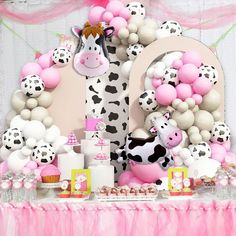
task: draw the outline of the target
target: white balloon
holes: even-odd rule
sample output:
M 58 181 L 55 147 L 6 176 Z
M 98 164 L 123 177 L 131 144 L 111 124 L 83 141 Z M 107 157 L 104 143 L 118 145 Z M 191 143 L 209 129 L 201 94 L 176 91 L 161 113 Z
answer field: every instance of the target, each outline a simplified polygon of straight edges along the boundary
M 17 150 L 13 152 L 12 152 L 8 159 L 7 160 L 9 170 L 14 171 L 12 172 L 17 172 L 22 170 L 26 164 L 30 161 L 30 156 L 25 156 L 23 155 L 21 150 Z
M 33 151 L 26 146 L 24 146 L 21 150 L 22 154 L 27 157 L 28 156 L 30 156 L 32 152 Z
M 2 160 L 7 160 L 10 155 L 12 152 L 5 147 L 6 146 L 2 146 L 0 149 L 0 156 Z
M 144 82 L 144 86 L 145 90 L 155 90 L 154 86 L 152 84 L 152 79 L 148 77 L 145 77 Z
M 25 126 L 23 130 L 23 135 L 26 139 L 31 138 L 33 138 L 37 140 L 38 141 L 44 138 L 44 137 L 46 133 L 46 129 L 42 122 L 35 120 L 31 121 L 29 121 Z
M 11 121 L 10 124 L 10 128 L 17 128 L 22 131 L 23 130 L 25 126 L 29 121 L 22 119 L 20 115 L 15 116 Z
M 123 64 L 121 67 L 121 72 L 124 77 L 128 79 L 129 77 L 133 62 L 134 61 L 129 61 L 131 60 L 127 61 L 124 63 Z
M 165 38 L 170 36 L 169 32 L 167 30 L 163 29 L 157 29 L 156 32 L 156 38 L 159 39 Z
M 32 149 L 33 148 L 36 146 L 37 142 L 34 138 L 28 138 L 26 141 L 26 145 L 27 147 Z
M 184 53 L 180 52 L 176 51 L 177 52 L 172 52 L 167 54 L 162 58 L 162 62 L 164 62 L 166 66 L 167 67 L 171 67 L 173 62 L 176 60 L 181 58 L 183 54 Z
M 60 129 L 55 125 L 52 126 L 46 130 L 45 138 L 44 138 L 46 142 L 52 143 L 53 142 L 60 136 Z
M 66 144 L 68 140 L 68 137 L 62 136 L 60 136 L 58 137 L 57 138 L 52 145 L 54 148 L 56 152 L 56 154 L 60 154 L 64 153 L 69 152 L 74 149 L 72 148 L 74 147 L 67 145 Z

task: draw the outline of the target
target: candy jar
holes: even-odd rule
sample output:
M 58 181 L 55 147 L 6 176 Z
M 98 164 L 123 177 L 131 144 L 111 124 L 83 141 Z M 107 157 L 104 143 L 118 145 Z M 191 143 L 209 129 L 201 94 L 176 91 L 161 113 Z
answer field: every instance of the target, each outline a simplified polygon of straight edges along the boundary
M 230 192 L 230 197 L 234 199 L 236 199 L 236 175 L 234 174 L 235 175 L 230 175 L 229 178 Z
M 24 200 L 27 201 L 32 201 L 36 199 L 37 197 L 37 192 L 36 187 L 37 183 L 36 176 L 33 174 L 29 174 L 31 175 L 27 175 L 23 182 L 24 192 Z
M 12 185 L 12 181 L 10 177 L 8 176 L 3 176 L 3 178 L 1 180 L 1 202 L 10 202 L 12 199 L 12 189 L 11 191 Z
M 221 199 L 224 199 L 228 197 L 229 189 L 228 187 L 229 183 L 229 178 L 226 172 L 227 171 L 221 170 L 223 169 L 218 169 L 218 170 L 216 174 L 216 196 Z
M 15 176 L 14 175 L 12 182 L 12 201 L 16 202 L 20 202 L 24 200 L 24 191 L 23 184 L 24 176 L 23 174 L 19 174 Z

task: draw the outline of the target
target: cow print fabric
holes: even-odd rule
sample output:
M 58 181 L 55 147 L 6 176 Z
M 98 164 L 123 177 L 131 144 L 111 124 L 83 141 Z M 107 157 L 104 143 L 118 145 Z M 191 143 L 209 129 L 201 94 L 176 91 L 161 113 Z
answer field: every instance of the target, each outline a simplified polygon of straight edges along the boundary
M 110 67 L 108 71 L 103 75 L 98 77 L 88 78 L 86 80 L 86 113 L 89 115 L 96 114 L 102 117 L 107 126 L 106 131 L 104 137 L 111 140 L 111 162 L 115 167 L 115 174 L 116 180 L 120 173 L 126 170 L 128 166 L 127 163 L 117 163 L 118 155 L 113 151 L 124 144 L 125 137 L 128 132 L 128 115 L 129 109 L 128 84 L 128 80 L 121 75 L 120 71 L 120 67 L 122 63 L 115 55 L 116 51 L 116 47 L 109 43 L 107 43 L 107 47 L 110 59 Z

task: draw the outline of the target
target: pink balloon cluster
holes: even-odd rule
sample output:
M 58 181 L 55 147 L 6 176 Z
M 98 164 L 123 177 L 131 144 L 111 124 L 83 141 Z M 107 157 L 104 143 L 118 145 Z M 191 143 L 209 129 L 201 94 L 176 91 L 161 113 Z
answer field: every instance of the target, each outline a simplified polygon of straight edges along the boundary
M 198 106 L 202 101 L 202 96 L 206 95 L 210 91 L 212 87 L 212 83 L 208 79 L 199 77 L 199 68 L 202 64 L 202 60 L 200 55 L 194 51 L 188 51 L 183 54 L 182 58 L 174 61 L 171 67 L 177 70 L 178 79 L 180 83 L 175 87 L 169 84 L 162 84 L 161 79 L 157 77 L 153 82 L 153 86 L 156 87 L 156 99 L 159 104 L 165 106 L 171 105 L 173 101 L 177 98 L 181 99 L 183 101 L 188 98 L 193 98 Z
M 21 70 L 20 77 L 22 79 L 28 75 L 38 75 L 44 82 L 46 88 L 49 89 L 53 89 L 57 87 L 57 86 L 60 82 L 60 76 L 58 72 L 55 68 L 53 68 L 54 63 L 52 59 L 52 54 L 53 50 L 52 50 L 47 53 L 40 56 L 36 62 L 31 62 L 24 65 Z
M 130 11 L 125 6 L 123 3 L 117 0 L 113 0 L 115 1 L 110 1 L 105 8 L 98 6 L 91 8 L 88 17 L 89 22 L 93 25 L 98 23 L 100 22 L 104 22 L 115 28 L 114 35 L 117 35 L 119 29 L 124 28 L 127 26 L 127 20 L 129 19 L 130 15 Z

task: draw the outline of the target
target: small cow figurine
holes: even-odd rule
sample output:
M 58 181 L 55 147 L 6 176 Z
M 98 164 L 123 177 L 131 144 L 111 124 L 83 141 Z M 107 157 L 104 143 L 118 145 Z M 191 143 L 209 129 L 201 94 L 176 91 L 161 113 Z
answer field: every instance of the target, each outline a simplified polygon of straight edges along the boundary
M 74 62 L 74 67 L 76 71 L 82 75 L 86 76 L 91 77 L 99 76 L 105 73 L 109 68 L 109 61 L 108 52 L 105 43 L 105 39 L 111 36 L 114 31 L 114 27 L 108 27 L 104 29 L 101 23 L 97 24 L 98 25 L 92 26 L 88 21 L 82 30 L 77 27 L 72 27 L 72 31 L 75 36 L 79 38 L 79 43 L 75 53 Z
M 146 139 L 142 139 L 136 138 L 131 137 L 131 133 L 127 135 L 125 145 L 115 151 L 119 156 L 118 162 L 126 159 L 127 158 L 139 164 L 150 164 L 158 162 L 163 169 L 168 169 L 168 167 L 174 164 L 174 160 L 170 153 L 169 149 L 170 149 L 176 146 L 181 142 L 182 138 L 182 131 L 176 127 L 172 126 L 168 120 L 170 119 L 170 115 L 168 112 L 159 117 L 155 117 L 152 119 L 153 127 L 149 130 L 153 133 L 156 132 L 156 135 L 152 137 Z

